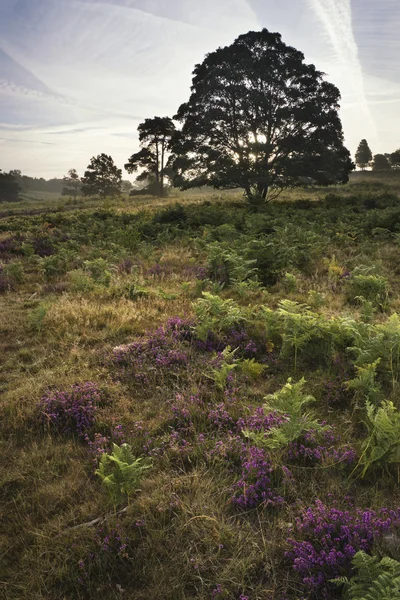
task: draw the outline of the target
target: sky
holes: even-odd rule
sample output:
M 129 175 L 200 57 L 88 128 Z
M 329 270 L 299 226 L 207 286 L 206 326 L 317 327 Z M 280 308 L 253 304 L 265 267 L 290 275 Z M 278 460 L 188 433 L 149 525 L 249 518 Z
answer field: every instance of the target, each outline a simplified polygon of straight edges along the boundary
M 102 153 L 110 154 L 120 169 L 138 148 L 137 125 L 148 117 L 173 115 L 190 94 L 191 75 L 194 65 L 218 47 L 231 44 L 237 36 L 250 30 L 267 29 L 280 32 L 284 42 L 302 51 L 307 61 L 315 64 L 342 92 L 341 117 L 347 146 L 353 155 L 360 140 L 366 137 L 373 153 L 391 152 L 400 147 L 400 60 L 400 0 L 47 0 L 0 0 L 0 170 L 18 169 L 30 176 L 61 177 L 72 167 L 83 173 L 92 156 Z M 124 172 L 124 178 L 133 179 Z

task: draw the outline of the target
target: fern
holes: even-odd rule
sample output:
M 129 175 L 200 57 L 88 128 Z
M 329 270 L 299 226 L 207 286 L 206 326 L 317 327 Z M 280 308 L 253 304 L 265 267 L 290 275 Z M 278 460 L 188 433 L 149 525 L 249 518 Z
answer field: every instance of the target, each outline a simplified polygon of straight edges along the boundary
M 400 413 L 391 401 L 383 401 L 377 410 L 371 402 L 366 402 L 367 415 L 366 424 L 369 435 L 364 444 L 364 448 L 359 463 L 363 466 L 362 477 L 364 477 L 367 471 L 373 466 L 383 466 L 400 463 Z
M 266 370 L 267 366 L 255 361 L 253 357 L 252 359 L 241 359 L 238 363 L 240 370 L 243 374 L 251 379 L 258 379 L 264 372 Z
M 379 357 L 375 362 L 367 364 L 363 366 L 356 366 L 357 372 L 357 377 L 347 382 L 347 388 L 355 391 L 356 400 L 361 396 L 362 399 L 370 402 L 376 405 L 380 399 L 381 393 L 381 385 L 376 380 L 376 371 L 380 361 Z
M 350 349 L 356 356 L 356 365 L 361 366 L 373 363 L 380 358 L 379 370 L 384 377 L 390 376 L 393 389 L 398 381 L 400 373 L 400 317 L 395 313 L 389 317 L 388 321 L 376 325 L 364 324 L 359 324 L 357 327 L 353 325 L 352 329 L 354 344 Z
M 344 335 L 345 331 L 340 320 L 328 320 L 322 315 L 311 311 L 307 305 L 288 300 L 281 300 L 277 313 L 283 318 L 282 337 L 282 346 L 281 353 L 283 356 L 288 355 L 293 351 L 294 355 L 294 368 L 297 369 L 298 357 L 300 351 L 307 352 L 315 359 L 316 356 L 324 358 L 326 360 L 330 358 L 334 353 L 336 346 L 342 346 L 345 338 Z
M 305 382 L 304 378 L 293 384 L 290 377 L 286 384 L 277 392 L 265 397 L 266 403 L 264 406 L 264 411 L 276 412 L 285 418 L 280 425 L 272 428 L 266 432 L 253 432 L 248 430 L 244 430 L 244 435 L 255 442 L 258 445 L 268 449 L 277 449 L 285 446 L 294 441 L 310 430 L 319 431 L 327 430 L 327 426 L 321 425 L 312 412 L 305 412 L 305 407 L 314 402 L 315 398 L 313 396 L 304 394 L 303 389 Z
M 111 454 L 106 453 L 102 454 L 99 466 L 95 473 L 101 477 L 103 484 L 115 505 L 125 496 L 129 496 L 137 487 L 141 478 L 146 471 L 151 468 L 152 464 L 149 459 L 139 458 L 135 458 L 130 445 L 124 443 L 120 446 L 113 444 L 113 450 Z
M 205 340 L 209 332 L 219 333 L 235 326 L 247 320 L 245 311 L 235 302 L 231 299 L 225 300 L 208 292 L 202 292 L 203 297 L 194 302 L 194 307 L 198 323 L 195 329 L 196 334 L 201 340 Z
M 353 565 L 357 572 L 354 576 L 349 579 L 345 577 L 333 580 L 333 582 L 339 585 L 344 585 L 344 598 L 347 600 L 400 600 L 400 563 L 393 559 L 385 557 L 380 560 L 375 556 L 370 556 L 362 551 L 358 551 L 353 558 Z

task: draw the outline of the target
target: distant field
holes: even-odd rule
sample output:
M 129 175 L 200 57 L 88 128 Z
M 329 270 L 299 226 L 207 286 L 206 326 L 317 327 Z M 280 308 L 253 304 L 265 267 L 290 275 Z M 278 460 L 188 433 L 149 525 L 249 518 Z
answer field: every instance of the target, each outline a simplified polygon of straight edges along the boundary
M 211 188 L 203 188 L 182 192 L 173 188 L 167 199 L 159 199 L 149 196 L 137 196 L 132 198 L 126 194 L 118 199 L 102 201 L 98 199 L 84 198 L 79 198 L 75 201 L 56 193 L 42 192 L 29 192 L 21 194 L 21 201 L 17 203 L 0 203 L 0 218 L 6 216 L 28 212 L 40 212 L 50 210 L 61 210 L 92 209 L 99 205 L 126 211 L 136 210 L 151 206 L 153 209 L 178 202 L 183 204 L 196 202 L 225 200 L 223 199 L 240 200 L 244 197 L 240 190 L 215 190 Z M 400 172 L 394 171 L 382 174 L 367 171 L 363 172 L 359 171 L 351 174 L 349 184 L 336 186 L 322 187 L 313 186 L 309 187 L 285 190 L 279 197 L 279 201 L 291 201 L 299 199 L 308 199 L 315 200 L 321 198 L 330 193 L 351 194 L 358 190 L 357 186 L 362 185 L 363 191 L 368 191 L 368 186 L 372 186 L 370 191 L 382 186 L 395 190 L 400 190 Z
M 356 551 L 400 561 L 399 531 L 400 405 L 400 266 L 400 178 L 355 172 L 346 186 L 289 190 L 264 208 L 249 207 L 238 192 L 208 190 L 173 193 L 165 200 L 142 197 L 101 201 L 78 199 L 76 204 L 52 194 L 27 194 L 20 203 L 0 205 L 0 419 L 2 424 L 0 474 L 2 564 L 0 589 L 7 600 L 124 599 L 135 600 L 332 600 L 344 597 L 344 587 L 331 581 L 338 577 L 352 577 L 357 571 L 351 562 Z

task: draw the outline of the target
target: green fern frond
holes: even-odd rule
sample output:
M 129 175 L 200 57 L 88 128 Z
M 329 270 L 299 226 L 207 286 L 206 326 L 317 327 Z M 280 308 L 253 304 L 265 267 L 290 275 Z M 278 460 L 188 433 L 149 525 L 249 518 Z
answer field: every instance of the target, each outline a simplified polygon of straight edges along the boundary
M 353 567 L 357 571 L 355 575 L 349 579 L 345 577 L 339 577 L 332 582 L 344 586 L 344 598 L 347 600 L 400 600 L 400 563 L 393 559 L 385 557 L 380 560 L 375 556 L 370 556 L 362 551 L 358 551 L 353 558 Z

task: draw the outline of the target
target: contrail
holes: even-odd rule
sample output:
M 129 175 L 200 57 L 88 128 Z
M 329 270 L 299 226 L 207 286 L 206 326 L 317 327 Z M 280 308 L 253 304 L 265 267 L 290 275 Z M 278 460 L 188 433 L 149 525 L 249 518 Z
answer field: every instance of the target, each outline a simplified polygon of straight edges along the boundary
M 359 59 L 358 48 L 354 35 L 352 27 L 352 19 L 351 0 L 308 0 L 323 24 L 338 59 L 349 72 L 357 102 L 374 131 L 376 130 L 374 122 L 370 112 L 364 89 L 364 82 L 361 64 Z

